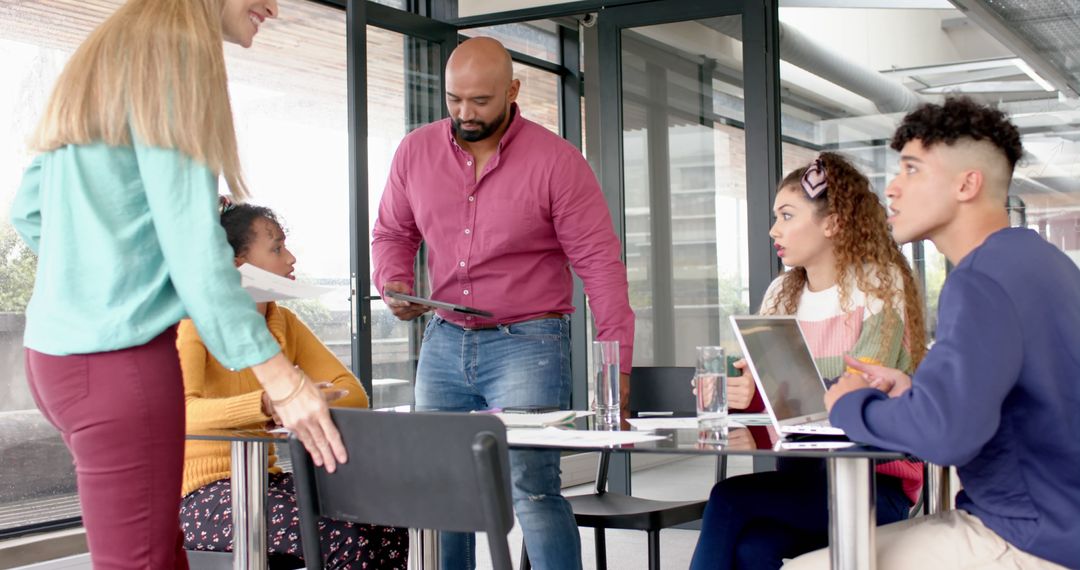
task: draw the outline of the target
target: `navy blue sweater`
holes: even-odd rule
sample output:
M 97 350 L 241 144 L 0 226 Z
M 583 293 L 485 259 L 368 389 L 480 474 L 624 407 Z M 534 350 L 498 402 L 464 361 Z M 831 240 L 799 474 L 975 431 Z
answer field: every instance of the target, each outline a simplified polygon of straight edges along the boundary
M 835 404 L 829 419 L 855 440 L 902 451 L 940 465 L 955 465 L 964 488 L 957 497 L 957 504 L 1013 545 L 1031 554 L 1073 568 L 1080 567 L 1080 269 L 1066 255 L 1028 229 L 1010 228 L 997 231 L 962 260 L 948 277 L 940 297 L 936 342 L 914 374 L 911 391 L 891 400 L 878 390 L 864 389 L 846 395 Z

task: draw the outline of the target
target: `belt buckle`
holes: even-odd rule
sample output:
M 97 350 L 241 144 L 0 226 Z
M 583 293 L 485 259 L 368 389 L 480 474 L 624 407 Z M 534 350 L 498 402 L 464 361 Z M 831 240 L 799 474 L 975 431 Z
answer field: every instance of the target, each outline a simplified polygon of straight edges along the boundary
M 476 331 L 497 329 L 501 325 L 497 323 L 489 325 L 471 326 L 462 326 L 463 331 Z

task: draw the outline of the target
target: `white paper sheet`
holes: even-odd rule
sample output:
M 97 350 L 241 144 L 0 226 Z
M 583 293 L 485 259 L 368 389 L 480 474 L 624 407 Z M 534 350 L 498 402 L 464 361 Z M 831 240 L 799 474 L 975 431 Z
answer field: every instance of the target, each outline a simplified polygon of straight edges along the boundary
M 658 436 L 635 431 L 600 431 L 568 430 L 551 427 L 540 429 L 523 428 L 507 430 L 507 440 L 512 445 L 532 445 L 553 446 L 567 448 L 589 448 L 606 447 L 623 444 L 644 442 L 665 439 L 667 436 Z
M 648 418 L 631 418 L 627 420 L 636 430 L 647 431 L 661 429 L 698 429 L 698 419 L 695 417 L 650 417 Z M 746 426 L 734 420 L 729 417 L 728 424 L 729 429 L 741 428 Z
M 257 303 L 291 299 L 316 298 L 341 288 L 319 286 L 299 283 L 295 281 L 269 272 L 246 263 L 238 268 L 242 276 L 241 285 Z
M 577 417 L 585 417 L 593 414 L 593 412 L 568 410 L 540 413 L 507 413 L 505 412 L 493 414 L 501 420 L 508 428 L 521 427 L 536 427 L 557 426 L 572 423 Z

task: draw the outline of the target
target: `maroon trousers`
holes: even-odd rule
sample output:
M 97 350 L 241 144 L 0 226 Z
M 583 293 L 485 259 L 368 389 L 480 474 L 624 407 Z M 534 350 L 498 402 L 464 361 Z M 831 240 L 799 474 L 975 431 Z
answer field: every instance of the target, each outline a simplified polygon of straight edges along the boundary
M 184 454 L 185 412 L 182 377 L 176 350 L 176 327 L 172 327 L 144 345 L 117 351 L 81 355 L 53 356 L 26 349 L 26 369 L 32 394 L 41 412 L 60 432 L 74 458 L 80 501 L 92 562 L 95 569 L 188 569 L 178 517 Z

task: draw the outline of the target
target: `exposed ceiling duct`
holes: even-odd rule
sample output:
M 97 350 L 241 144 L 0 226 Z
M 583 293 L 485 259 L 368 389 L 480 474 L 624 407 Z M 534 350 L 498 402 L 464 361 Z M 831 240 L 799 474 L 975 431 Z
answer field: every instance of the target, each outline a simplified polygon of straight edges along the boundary
M 1051 84 L 1066 97 L 1075 98 L 1080 91 L 1080 43 L 1076 42 L 1080 34 L 1080 4 L 1068 1 L 1048 0 L 951 0 L 960 11 L 1020 57 L 1040 76 Z
M 829 81 L 869 100 L 883 113 L 908 112 L 924 102 L 920 96 L 897 81 L 882 75 L 877 71 L 850 60 L 838 53 L 823 46 L 793 27 L 780 22 L 779 29 L 779 54 L 781 59 Z M 737 17 L 705 19 L 699 22 L 710 28 L 741 41 L 742 37 L 741 19 Z

